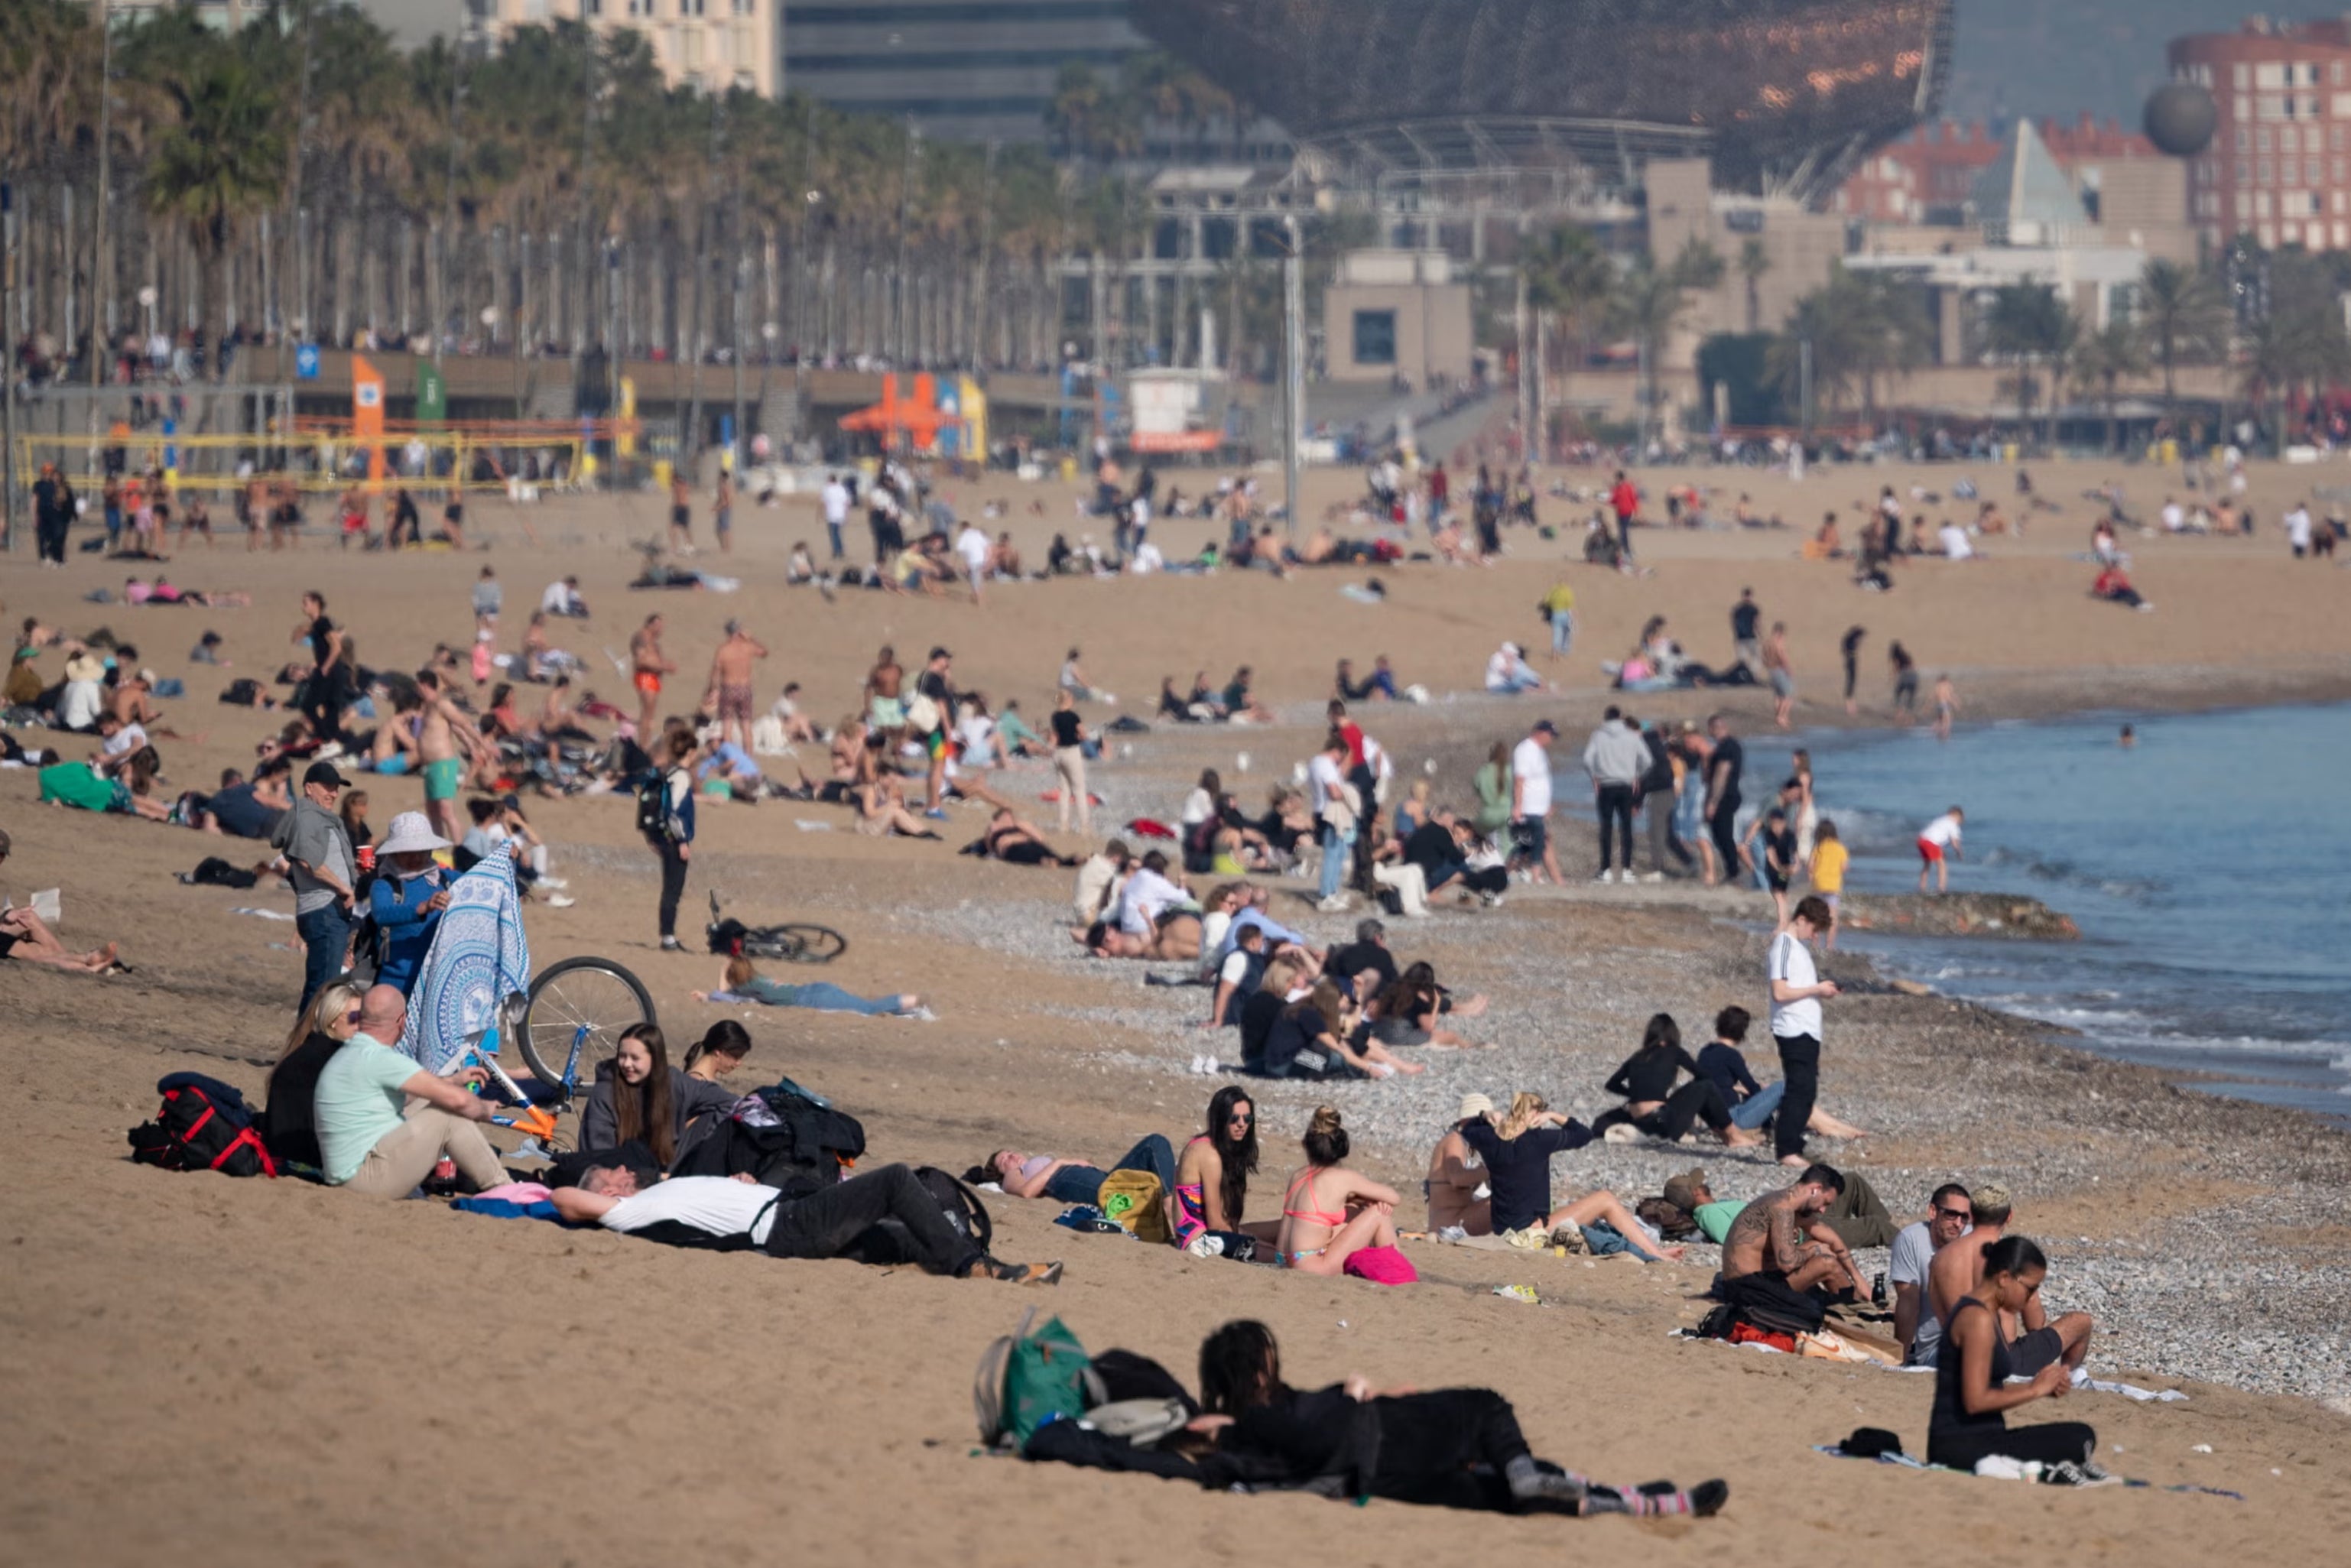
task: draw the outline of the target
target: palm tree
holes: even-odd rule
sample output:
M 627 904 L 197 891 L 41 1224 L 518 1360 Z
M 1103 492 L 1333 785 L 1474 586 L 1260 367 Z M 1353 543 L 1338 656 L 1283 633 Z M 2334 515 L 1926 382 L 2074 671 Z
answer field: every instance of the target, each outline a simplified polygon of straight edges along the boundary
M 2179 366 L 2212 362 L 2226 354 L 2231 322 L 2228 298 L 2220 279 L 2209 271 L 2160 258 L 2149 260 L 2137 287 L 2137 314 L 2146 344 L 2162 372 L 2166 423 L 2176 434 L 2178 427 L 2176 373 Z
M 2073 368 L 2078 387 L 2097 393 L 2106 412 L 2106 446 L 2109 451 L 2120 450 L 2118 413 L 2120 382 L 2146 374 L 2149 362 L 2146 338 L 2137 323 L 2118 317 L 2103 329 L 2083 336 Z
M 1745 285 L 1748 332 L 1752 334 L 1761 330 L 1760 281 L 1771 268 L 1773 258 L 1761 237 L 1751 235 L 1743 240 L 1736 264 Z
M 277 198 L 285 172 L 285 136 L 279 100 L 242 53 L 229 43 L 200 43 L 185 39 L 161 80 L 177 118 L 158 141 L 147 172 L 147 202 L 152 213 L 183 224 L 198 260 L 197 319 L 214 377 L 224 380 L 226 359 L 215 308 L 220 303 L 219 274 L 235 223 L 266 207 Z
M 1691 310 L 1690 293 L 1719 286 L 1727 268 L 1719 254 L 1693 237 L 1671 264 L 1662 268 L 1645 252 L 1619 277 L 1612 303 L 1612 315 L 1634 336 L 1641 367 L 1642 445 L 1646 448 L 1658 396 L 1656 389 L 1659 355 Z
M 1766 350 L 1765 371 L 1784 399 L 1798 396 L 1805 346 L 1809 343 L 1814 387 L 1835 404 L 1847 391 L 1858 386 L 1864 417 L 1875 423 L 1877 380 L 1906 374 L 1926 362 L 1933 332 L 1919 292 L 1880 272 L 1854 272 L 1835 264 L 1825 285 L 1800 299 L 1786 326 Z
M 2050 364 L 2053 393 L 2058 379 L 2054 369 L 2070 351 L 2078 332 L 2077 323 L 2053 286 L 2022 281 L 1997 287 L 1983 319 L 1986 345 L 1991 353 L 2010 359 L 2015 366 L 2012 383 L 2018 396 L 2020 441 L 2031 439 L 2031 406 L 2036 384 L 2032 365 Z

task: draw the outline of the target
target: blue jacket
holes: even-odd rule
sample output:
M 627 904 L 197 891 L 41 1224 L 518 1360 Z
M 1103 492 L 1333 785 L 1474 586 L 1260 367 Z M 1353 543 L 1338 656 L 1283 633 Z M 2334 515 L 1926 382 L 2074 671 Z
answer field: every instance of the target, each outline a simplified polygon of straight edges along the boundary
M 373 882 L 370 895 L 371 910 L 381 934 L 378 983 L 397 987 L 404 995 L 413 988 L 441 918 L 441 911 L 425 912 L 423 906 L 446 885 L 438 867 L 405 880 L 387 871 Z

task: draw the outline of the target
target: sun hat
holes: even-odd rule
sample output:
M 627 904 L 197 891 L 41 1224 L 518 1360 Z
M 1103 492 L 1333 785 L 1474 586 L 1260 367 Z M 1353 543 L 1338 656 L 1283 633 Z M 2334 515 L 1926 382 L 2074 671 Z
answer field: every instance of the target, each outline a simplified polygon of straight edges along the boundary
M 98 681 L 104 678 L 105 666 L 102 661 L 87 653 L 76 653 L 67 661 L 64 673 L 65 679 L 71 682 Z
M 421 811 L 408 811 L 396 814 L 391 822 L 388 835 L 377 850 L 380 854 L 390 855 L 411 852 L 427 852 L 451 847 L 450 842 L 434 832 L 428 818 Z
M 1481 1116 L 1492 1115 L 1496 1108 L 1490 1097 L 1483 1093 L 1472 1092 L 1464 1095 L 1459 1103 L 1457 1120 L 1464 1121 Z

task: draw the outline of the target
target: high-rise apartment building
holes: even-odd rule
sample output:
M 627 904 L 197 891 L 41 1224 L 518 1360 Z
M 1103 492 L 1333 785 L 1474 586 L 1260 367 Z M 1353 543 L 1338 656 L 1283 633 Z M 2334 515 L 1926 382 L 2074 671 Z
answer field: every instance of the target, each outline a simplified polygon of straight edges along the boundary
M 1111 76 L 1125 59 L 1148 46 L 1128 24 L 1128 0 L 783 0 L 783 19 L 790 87 L 841 109 L 915 121 L 928 137 L 1033 143 L 1047 136 L 1045 115 L 1063 67 L 1077 62 Z
M 2237 33 L 2199 35 L 2176 39 L 2168 47 L 2172 76 L 2208 89 L 2218 109 L 2217 130 L 2208 149 L 2189 161 L 2189 216 L 2207 246 L 2218 247 L 2241 234 L 2252 234 L 2263 247 L 2298 244 L 2313 251 L 2351 249 L 2351 26 L 2340 18 L 2289 23 L 2255 18 Z

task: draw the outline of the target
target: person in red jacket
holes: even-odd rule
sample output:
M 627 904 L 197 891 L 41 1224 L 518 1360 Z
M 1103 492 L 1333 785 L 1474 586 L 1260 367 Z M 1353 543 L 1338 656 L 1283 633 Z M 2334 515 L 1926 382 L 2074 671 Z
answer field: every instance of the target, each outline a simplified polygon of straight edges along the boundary
M 1639 492 L 1623 471 L 1615 472 L 1614 486 L 1610 494 L 1610 505 L 1616 519 L 1621 552 L 1628 562 L 1633 553 L 1629 531 L 1639 506 Z

